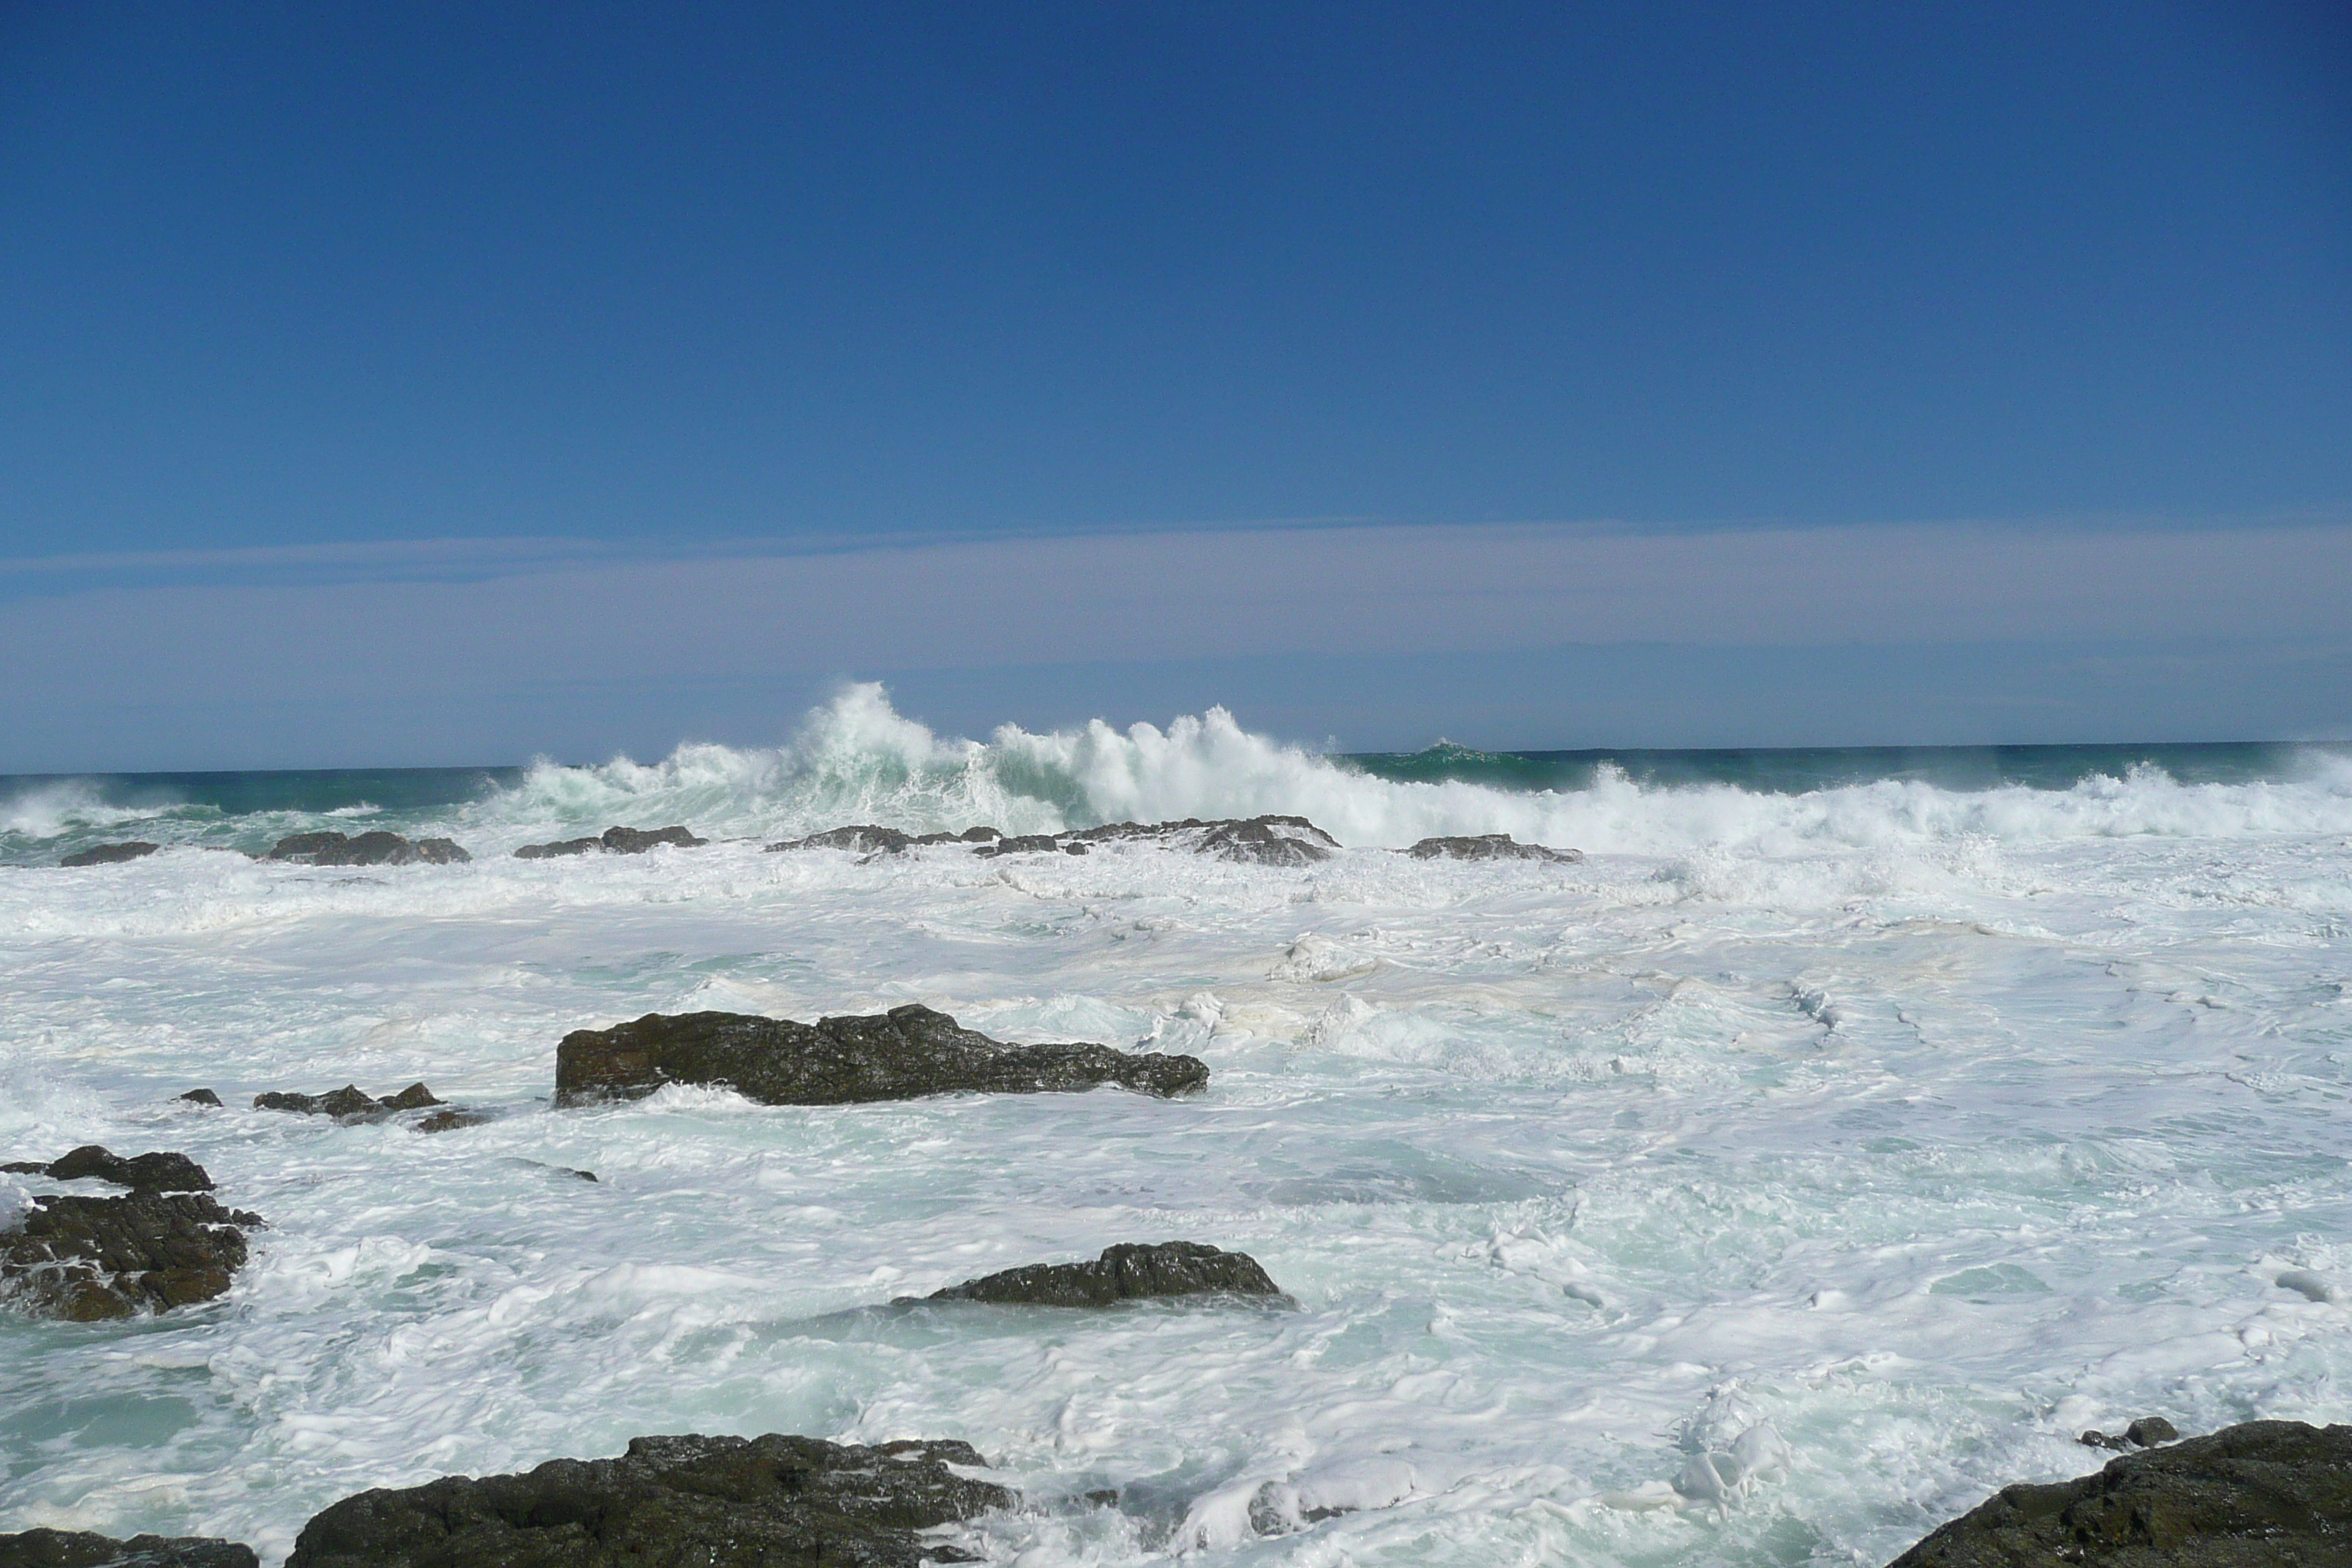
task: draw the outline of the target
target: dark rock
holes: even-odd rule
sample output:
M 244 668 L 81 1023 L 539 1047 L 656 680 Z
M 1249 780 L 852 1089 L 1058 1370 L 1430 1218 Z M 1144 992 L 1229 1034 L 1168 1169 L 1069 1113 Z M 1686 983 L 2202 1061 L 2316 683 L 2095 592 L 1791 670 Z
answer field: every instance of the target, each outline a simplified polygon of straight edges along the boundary
M 550 1461 L 523 1475 L 446 1478 L 411 1489 L 368 1491 L 330 1506 L 303 1527 L 286 1568 L 915 1568 L 924 1563 L 977 1560 L 921 1537 L 920 1532 L 1013 1504 L 1015 1495 L 1002 1487 L 956 1475 L 950 1466 L 984 1468 L 979 1453 L 961 1442 L 897 1442 L 870 1447 L 839 1446 L 807 1437 L 771 1435 L 752 1439 L 690 1436 L 635 1438 L 620 1459 Z
M 1898 1558 L 1889 1568 L 2015 1568 L 2045 1563 L 2093 1564 L 2105 1568 L 2270 1568 L 2352 1563 L 2352 1426 L 2262 1420 L 2110 1460 L 2097 1474 L 2054 1485 L 2014 1485 L 1935 1531 Z
M 917 836 L 909 842 L 918 846 L 956 843 L 979 844 L 1001 839 L 1003 836 L 996 827 L 985 826 L 977 826 L 957 833 L 942 831 Z
M 2128 1441 L 2139 1447 L 2152 1447 L 2178 1440 L 2180 1435 L 2172 1423 L 2160 1415 L 2137 1419 L 2127 1426 L 2126 1436 Z
M 976 850 L 983 858 L 1007 855 L 1061 852 L 1064 844 L 1055 835 L 1020 835 L 1001 837 Z
M 640 854 L 663 846 L 691 847 L 706 845 L 708 840 L 695 836 L 682 825 L 650 830 L 643 830 L 616 826 L 607 828 L 601 837 L 521 846 L 514 853 L 517 858 L 529 859 L 573 856 L 594 852 L 623 854 Z
M 443 1105 L 444 1101 L 436 1097 L 423 1082 L 418 1081 L 394 1095 L 383 1099 L 380 1103 L 386 1108 L 396 1111 L 422 1109 Z
M 444 1109 L 415 1122 L 415 1131 L 426 1133 L 436 1133 L 485 1124 L 493 1119 L 482 1113 L 455 1109 Z
M 0 1568 L 258 1568 L 258 1558 L 250 1547 L 215 1538 L 169 1538 L 147 1533 L 121 1541 L 92 1533 L 38 1529 L 14 1534 L 0 1534 Z
M 604 1030 L 577 1030 L 558 1046 L 556 1103 L 573 1105 L 603 1099 L 641 1097 L 670 1082 L 730 1086 L 752 1100 L 771 1104 L 829 1104 L 901 1100 L 942 1093 L 1078 1091 L 1108 1082 L 1165 1097 L 1206 1088 L 1208 1068 L 1191 1056 L 1129 1054 L 1097 1044 L 1010 1046 L 959 1026 L 952 1017 L 916 1004 L 880 1015 L 824 1018 L 814 1025 L 736 1014 L 653 1015 Z
M 904 831 L 870 825 L 860 825 L 835 828 L 797 839 L 766 845 L 766 851 L 772 852 L 823 848 L 843 850 L 862 855 L 902 852 L 918 841 Z
M 97 846 L 65 857 L 58 862 L 61 868 L 76 868 L 128 862 L 155 853 L 161 846 L 146 841 L 128 841 Z
M 208 1089 L 197 1089 L 184 1092 L 175 1098 L 181 1100 L 215 1108 L 221 1108 L 224 1104 L 217 1093 Z
M 381 1100 L 351 1085 L 320 1095 L 288 1092 L 268 1092 L 256 1096 L 252 1105 L 257 1109 L 329 1116 L 341 1122 L 378 1121 L 412 1110 L 443 1108 L 415 1123 L 418 1131 L 435 1132 L 479 1124 L 489 1120 L 487 1115 L 447 1106 L 419 1081 Z
M 1338 841 L 1303 816 L 1268 815 L 1248 819 L 1187 819 L 1152 824 L 1118 823 L 1059 835 L 1064 845 L 1112 842 L 1148 842 L 1236 863 L 1294 867 L 1326 861 L 1339 847 Z
M 1494 834 L 1472 837 L 1426 837 L 1404 851 L 1413 858 L 1424 859 L 1445 858 L 1474 860 L 1518 859 L 1575 864 L 1584 858 L 1575 849 L 1560 850 L 1539 845 L 1517 843 L 1509 834 Z
M 161 1191 L 159 1187 L 213 1187 L 208 1174 L 181 1153 L 150 1153 L 126 1160 L 89 1145 L 40 1170 L 59 1180 L 90 1175 L 134 1186 L 123 1196 L 39 1195 L 16 1228 L 0 1235 L 0 1282 L 41 1312 L 81 1321 L 127 1316 L 144 1308 L 160 1310 L 220 1296 L 247 1256 L 242 1229 L 262 1224 L 257 1215 L 226 1209 L 203 1191 Z
M 1156 1245 L 1121 1244 L 1107 1248 L 1095 1261 L 1021 1267 L 976 1279 L 933 1293 L 929 1300 L 1099 1308 L 1128 1300 L 1204 1295 L 1280 1297 L 1281 1291 L 1252 1257 L 1198 1243 L 1174 1241 Z
M 281 839 L 264 858 L 336 867 L 423 864 L 443 865 L 470 861 L 470 854 L 447 838 L 433 838 L 413 841 L 389 831 L 376 830 L 352 837 L 337 831 L 326 830 L 292 835 Z
M 0 1166 L 0 1170 L 20 1173 L 40 1173 L 60 1181 L 94 1178 L 143 1191 L 210 1191 L 215 1184 L 202 1167 L 183 1153 L 173 1152 L 150 1152 L 129 1158 L 115 1155 L 101 1146 L 90 1145 L 79 1147 L 47 1164 L 19 1162 Z

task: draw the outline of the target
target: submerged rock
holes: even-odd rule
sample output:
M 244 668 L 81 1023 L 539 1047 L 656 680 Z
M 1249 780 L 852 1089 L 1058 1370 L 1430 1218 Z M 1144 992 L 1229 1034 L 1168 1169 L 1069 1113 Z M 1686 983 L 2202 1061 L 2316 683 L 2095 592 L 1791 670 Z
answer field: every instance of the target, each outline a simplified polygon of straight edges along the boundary
M 957 1475 L 952 1468 L 986 1468 L 979 1453 L 961 1442 L 895 1442 L 870 1447 L 836 1445 L 807 1437 L 770 1435 L 751 1439 L 695 1436 L 637 1437 L 619 1459 L 551 1460 L 523 1475 L 450 1477 L 409 1489 L 371 1490 L 336 1503 L 309 1521 L 286 1568 L 722 1568 L 793 1564 L 814 1568 L 915 1568 L 926 1562 L 978 1561 L 922 1534 L 1015 1501 L 1007 1489 Z
M 1101 1308 L 1128 1300 L 1206 1295 L 1279 1297 L 1283 1292 L 1250 1256 L 1193 1242 L 1174 1241 L 1156 1245 L 1121 1244 L 1110 1247 L 1093 1261 L 1020 1267 L 979 1278 L 933 1293 L 928 1300 Z
M 597 837 L 523 846 L 514 851 L 515 857 L 527 859 L 575 856 L 594 852 L 619 854 L 642 854 L 658 847 L 692 847 L 707 845 L 708 840 L 695 836 L 682 825 L 645 831 L 614 825 Z
M 128 862 L 155 853 L 161 846 L 144 841 L 127 841 L 95 846 L 62 858 L 58 864 L 62 868 L 76 868 Z
M 173 1152 L 151 1152 L 129 1158 L 115 1155 L 100 1145 L 82 1146 L 47 1164 L 21 1162 L 0 1165 L 0 1171 L 22 1173 L 42 1173 L 58 1181 L 93 1178 L 142 1190 L 174 1192 L 212 1190 L 214 1184 L 202 1167 L 183 1153 Z
M 1890 1568 L 2005 1568 L 2058 1563 L 2130 1568 L 2274 1568 L 2281 1564 L 2340 1564 L 2352 1561 L 2352 1426 L 2262 1420 L 2110 1460 L 2099 1473 L 2060 1484 L 2009 1486 L 1969 1513 L 1936 1531 L 1895 1560 Z
M 1580 850 L 1560 850 L 1539 845 L 1517 843 L 1510 835 L 1498 833 L 1474 837 L 1432 837 L 1418 841 L 1404 852 L 1412 858 L 1424 859 L 1445 858 L 1471 860 L 1518 859 L 1576 864 L 1583 858 Z
M 60 1180 L 91 1176 L 134 1187 L 124 1196 L 38 1195 L 16 1228 L 0 1235 L 0 1286 L 41 1313 L 82 1322 L 125 1316 L 142 1310 L 163 1310 L 225 1294 L 247 1252 L 242 1230 L 262 1225 L 258 1215 L 226 1209 L 205 1192 L 214 1184 L 201 1167 L 176 1152 L 121 1159 L 97 1146 L 85 1146 L 47 1165 L 12 1164 L 11 1171 L 37 1171 Z
M 1299 867 L 1325 860 L 1339 847 L 1335 839 L 1302 816 L 1266 816 L 1249 819 L 1202 820 L 1192 818 L 1151 824 L 1128 822 L 1060 832 L 1007 836 L 992 826 L 976 826 L 959 833 L 940 832 L 919 835 L 872 825 L 849 826 L 765 846 L 770 852 L 832 847 L 866 855 L 902 853 L 908 848 L 939 845 L 972 845 L 980 857 L 1057 853 L 1077 856 L 1105 843 L 1143 842 L 1239 863 Z
M 1019 854 L 1053 853 L 1085 854 L 1088 852 L 1087 846 L 1055 835 L 1019 835 L 1001 837 L 977 850 L 977 854 L 984 858 Z
M 836 849 L 862 855 L 882 853 L 898 854 L 918 841 L 913 837 L 900 830 L 871 825 L 856 825 L 832 829 L 796 839 L 765 845 L 767 852 L 792 851 L 808 849 Z
M 950 1092 L 1021 1093 L 1081 1090 L 1109 1083 L 1163 1097 L 1206 1088 L 1208 1068 L 1194 1057 L 1126 1053 L 1097 1044 L 1008 1045 L 958 1026 L 952 1017 L 917 1004 L 884 1015 L 830 1017 L 813 1024 L 715 1011 L 679 1016 L 651 1015 L 608 1029 L 574 1031 L 557 1046 L 557 1105 L 648 1095 L 667 1083 L 719 1085 L 768 1104 L 830 1104 L 902 1100 Z
M 278 1091 L 258 1094 L 253 1100 L 253 1108 L 310 1115 L 327 1115 L 341 1122 L 377 1121 L 406 1112 L 444 1107 L 415 1123 L 417 1131 L 435 1132 L 483 1123 L 490 1118 L 478 1112 L 448 1107 L 421 1081 L 380 1100 L 352 1085 L 319 1095 Z
M 88 1532 L 38 1529 L 14 1534 L 0 1534 L 0 1568 L 259 1568 L 257 1556 L 250 1547 L 215 1538 L 192 1537 L 169 1538 L 147 1533 L 122 1541 Z
M 207 1088 L 201 1088 L 184 1092 L 175 1098 L 180 1100 L 213 1108 L 222 1108 L 223 1102 L 216 1092 Z
M 443 865 L 471 861 L 470 854 L 448 838 L 432 838 L 412 841 L 395 833 L 377 829 L 353 837 L 334 830 L 300 833 L 282 838 L 264 858 L 268 859 L 338 867 L 422 864 Z

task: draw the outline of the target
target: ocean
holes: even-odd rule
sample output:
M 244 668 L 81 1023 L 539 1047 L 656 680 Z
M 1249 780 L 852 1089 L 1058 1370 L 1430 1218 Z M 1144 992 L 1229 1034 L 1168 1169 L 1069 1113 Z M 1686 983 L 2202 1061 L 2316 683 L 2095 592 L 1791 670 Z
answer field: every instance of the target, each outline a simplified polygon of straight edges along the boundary
M 1250 733 L 1221 710 L 1169 724 L 944 740 L 856 687 L 772 750 L 692 745 L 651 764 L 0 779 L 0 1160 L 49 1159 L 79 1143 L 185 1151 L 268 1226 L 227 1298 L 145 1320 L 76 1326 L 0 1310 L 0 1525 L 231 1536 L 275 1562 L 318 1509 L 361 1489 L 618 1453 L 634 1435 L 684 1432 L 967 1439 L 1025 1500 L 957 1539 L 1003 1564 L 1875 1564 L 2002 1486 L 2096 1468 L 2076 1434 L 2159 1414 L 2191 1434 L 2253 1417 L 2352 1419 L 2352 755 L 2295 745 L 1322 755 Z M 1193 1100 L 1097 1092 L 776 1109 L 703 1088 L 593 1110 L 551 1108 L 556 1040 L 646 1013 L 723 1009 L 806 1019 L 919 1001 L 1011 1041 L 1087 1040 L 1200 1056 L 1213 1085 Z M 1175 1237 L 1248 1251 L 1296 1307 L 892 1311 L 887 1303 L 994 1269 Z M 1320 866 L 1264 868 L 1130 844 L 1076 857 L 763 851 L 764 843 L 849 823 L 1011 831 L 1273 812 L 1305 815 L 1348 847 Z M 393 1091 L 415 1079 L 493 1120 L 439 1135 L 243 1109 L 264 1089 Z M 248 858 L 286 834 L 321 827 L 455 837 L 471 864 L 336 869 Z M 678 822 L 713 841 L 698 848 L 524 862 L 524 842 Z M 1393 853 L 1426 835 L 1496 833 L 1585 853 L 1578 864 L 1431 861 Z M 131 837 L 166 847 L 130 864 L 65 871 L 62 855 Z M 56 1182 L 0 1174 L 0 1225 Z

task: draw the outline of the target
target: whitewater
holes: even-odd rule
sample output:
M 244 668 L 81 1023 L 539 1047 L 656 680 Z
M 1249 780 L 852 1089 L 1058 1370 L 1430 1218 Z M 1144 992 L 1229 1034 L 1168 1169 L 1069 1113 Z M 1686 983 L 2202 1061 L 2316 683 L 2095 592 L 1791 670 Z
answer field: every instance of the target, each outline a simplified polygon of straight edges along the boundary
M 995 1564 L 1878 1564 L 2003 1485 L 2096 1468 L 2077 1433 L 2160 1414 L 2189 1434 L 2254 1417 L 2352 1417 L 2352 762 L 2313 749 L 2259 777 L 2200 783 L 2128 761 L 2053 787 L 1887 777 L 1801 790 L 1646 783 L 1607 766 L 1573 789 L 1398 779 L 1251 733 L 1221 710 L 1168 724 L 943 740 L 856 687 L 770 751 L 688 745 L 660 763 L 533 766 L 457 801 L 234 811 L 47 780 L 0 796 L 0 1160 L 52 1158 L 77 1144 L 185 1151 L 268 1226 L 223 1300 L 126 1323 L 65 1325 L 0 1309 L 0 1525 L 229 1536 L 277 1561 L 312 1512 L 357 1490 L 618 1453 L 634 1435 L 684 1432 L 969 1440 L 1025 1501 L 958 1538 Z M 721 1009 L 807 1019 L 911 1002 L 1011 1041 L 1084 1040 L 1199 1056 L 1213 1074 L 1205 1097 L 1165 1102 L 1116 1091 L 791 1109 L 677 1086 L 625 1106 L 551 1109 L 555 1041 L 646 1013 Z M 1252 1253 L 1296 1308 L 891 1312 L 886 1304 L 998 1268 L 1175 1237 Z M 849 823 L 1008 832 L 1272 812 L 1307 816 L 1348 847 L 1317 867 L 1234 866 L 1139 842 L 1067 855 L 766 853 L 765 843 Z M 416 1079 L 494 1120 L 443 1135 L 243 1110 L 263 1089 L 396 1089 Z M 454 837 L 473 863 L 348 870 L 248 859 L 284 834 L 322 826 Z M 678 822 L 713 842 L 633 857 L 518 861 L 524 842 Z M 1426 835 L 1495 833 L 1586 852 L 1578 865 L 1422 861 L 1393 852 Z M 61 871 L 60 854 L 131 837 L 166 846 L 131 864 Z M 67 1184 L 0 1174 L 0 1226 Z

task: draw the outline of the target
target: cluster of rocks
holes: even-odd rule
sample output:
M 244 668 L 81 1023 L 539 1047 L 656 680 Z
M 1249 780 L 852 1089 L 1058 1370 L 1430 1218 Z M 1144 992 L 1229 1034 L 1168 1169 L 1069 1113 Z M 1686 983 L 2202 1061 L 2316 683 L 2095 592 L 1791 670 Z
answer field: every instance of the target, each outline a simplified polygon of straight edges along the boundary
M 352 837 L 336 830 L 303 832 L 281 838 L 262 858 L 329 867 L 394 866 L 415 864 L 446 865 L 470 862 L 472 856 L 450 839 L 438 837 L 412 841 L 396 833 L 376 830 Z
M 0 1236 L 0 1287 L 37 1311 L 75 1321 L 95 1321 L 209 1300 L 225 1293 L 248 1254 L 244 1231 L 263 1224 L 258 1215 L 223 1207 L 210 1194 L 215 1184 L 201 1166 L 175 1151 L 123 1157 L 90 1144 L 49 1163 L 14 1163 L 0 1168 L 11 1173 L 41 1174 L 56 1180 L 96 1179 L 131 1189 L 122 1195 L 39 1194 L 16 1226 Z
M 89 1532 L 40 1529 L 0 1536 L 0 1568 L 259 1568 L 257 1555 L 247 1546 L 214 1538 L 140 1535 L 122 1541 Z
M 973 846 L 980 857 L 1057 853 L 1077 856 L 1108 843 L 1148 843 L 1239 863 L 1299 867 L 1325 860 L 1339 847 L 1335 838 L 1302 816 L 1265 816 L 1248 819 L 1186 819 L 1151 824 L 1127 822 L 1046 834 L 1007 836 L 992 826 L 976 826 L 961 832 L 916 835 L 872 825 L 855 825 L 765 846 L 772 852 L 829 847 L 866 855 L 902 853 L 911 847 L 951 844 Z
M 591 853 L 619 854 L 642 854 L 664 846 L 683 848 L 701 847 L 709 841 L 694 835 L 684 826 L 674 826 L 646 831 L 620 826 L 610 826 L 600 836 L 521 846 L 513 852 L 516 858 L 531 859 L 580 856 Z
M 1024 1093 L 1079 1091 L 1109 1083 L 1163 1098 L 1202 1089 L 1209 1079 L 1205 1064 L 1189 1056 L 1129 1053 L 1097 1044 L 1008 1045 L 960 1026 L 952 1017 L 920 1005 L 908 1005 L 881 1015 L 828 1017 L 813 1024 L 715 1011 L 679 1016 L 651 1015 L 605 1029 L 574 1031 L 558 1045 L 555 1100 L 559 1107 L 645 1096 L 669 1083 L 722 1086 L 764 1104 L 810 1105 L 896 1100 L 954 1092 Z
M 254 1109 L 328 1116 L 340 1122 L 379 1121 L 410 1111 L 432 1110 L 434 1113 L 413 1123 L 419 1131 L 436 1132 L 481 1124 L 490 1119 L 481 1113 L 446 1105 L 421 1081 L 383 1099 L 373 1098 L 352 1085 L 317 1095 L 282 1091 L 263 1092 L 253 1099 Z M 181 1097 L 215 1105 L 220 1101 L 208 1090 L 195 1090 Z

